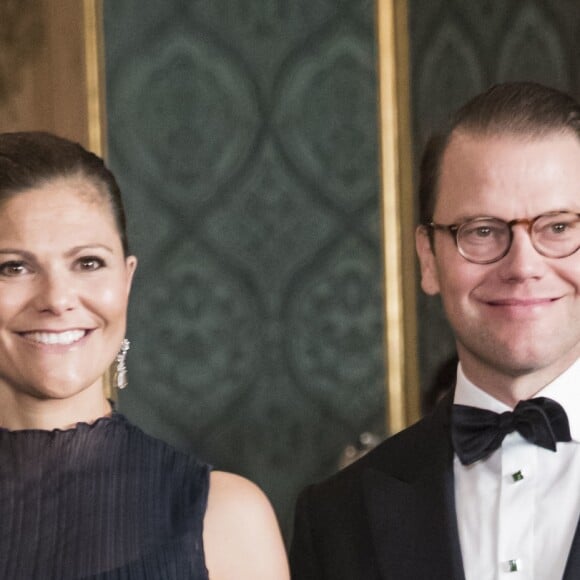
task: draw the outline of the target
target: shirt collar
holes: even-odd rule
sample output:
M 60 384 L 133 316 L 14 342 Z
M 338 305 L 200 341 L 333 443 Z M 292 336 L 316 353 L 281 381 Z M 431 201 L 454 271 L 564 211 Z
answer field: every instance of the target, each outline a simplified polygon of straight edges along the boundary
M 567 413 L 572 440 L 580 443 L 580 358 L 574 364 L 536 394 L 534 397 L 548 397 L 560 403 Z M 512 410 L 509 406 L 496 399 L 467 379 L 459 362 L 454 399 L 454 403 L 486 409 L 499 413 Z

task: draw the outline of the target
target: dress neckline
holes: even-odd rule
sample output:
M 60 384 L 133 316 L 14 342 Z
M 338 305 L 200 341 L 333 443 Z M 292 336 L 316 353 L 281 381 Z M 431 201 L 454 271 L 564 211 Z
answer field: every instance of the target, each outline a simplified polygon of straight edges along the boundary
M 92 422 L 80 421 L 66 428 L 42 429 L 38 428 L 14 429 L 14 430 L 0 426 L 0 434 L 6 434 L 14 436 L 31 434 L 56 436 L 59 434 L 70 434 L 76 432 L 83 432 L 95 430 L 105 426 L 120 423 L 125 421 L 125 417 L 112 406 L 112 410 L 110 415 L 106 415 L 98 418 Z

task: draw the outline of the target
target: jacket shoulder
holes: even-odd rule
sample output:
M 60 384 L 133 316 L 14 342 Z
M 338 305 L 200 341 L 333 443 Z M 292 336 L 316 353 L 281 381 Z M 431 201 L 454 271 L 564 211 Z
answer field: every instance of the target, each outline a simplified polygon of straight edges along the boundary
M 445 424 L 445 414 L 426 418 L 386 440 L 356 462 L 322 482 L 309 486 L 300 494 L 296 508 L 295 531 L 290 553 L 294 580 L 319 580 L 323 579 L 343 580 L 355 578 L 375 579 L 379 577 L 365 496 L 365 483 L 373 472 L 380 472 L 400 480 L 413 479 L 425 465 L 433 461 L 432 457 L 444 457 L 448 455 L 449 440 Z
M 413 425 L 386 439 L 375 448 L 351 465 L 319 483 L 310 486 L 310 493 L 314 496 L 320 495 L 325 497 L 350 493 L 358 486 L 363 472 L 372 469 L 404 480 L 414 476 L 416 472 L 423 469 L 443 453 L 451 453 L 450 440 L 448 425 L 448 406 L 443 406 L 437 409 L 435 414 L 422 419 Z

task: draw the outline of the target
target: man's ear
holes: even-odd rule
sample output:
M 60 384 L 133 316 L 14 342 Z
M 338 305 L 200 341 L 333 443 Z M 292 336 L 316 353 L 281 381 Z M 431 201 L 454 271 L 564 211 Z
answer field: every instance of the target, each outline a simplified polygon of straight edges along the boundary
M 424 292 L 429 295 L 436 295 L 440 291 L 436 261 L 428 230 L 425 226 L 421 225 L 417 227 L 415 234 L 416 248 L 420 264 L 421 274 L 421 286 Z

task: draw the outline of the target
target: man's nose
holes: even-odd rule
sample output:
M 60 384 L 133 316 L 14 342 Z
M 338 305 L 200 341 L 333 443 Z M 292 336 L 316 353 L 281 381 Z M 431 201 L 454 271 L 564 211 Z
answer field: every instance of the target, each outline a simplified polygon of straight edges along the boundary
M 539 278 L 545 273 L 546 265 L 546 258 L 539 253 L 535 248 L 527 228 L 525 224 L 518 224 L 513 226 L 513 240 L 509 251 L 499 264 L 500 268 L 500 274 L 503 279 L 517 281 L 532 278 Z

